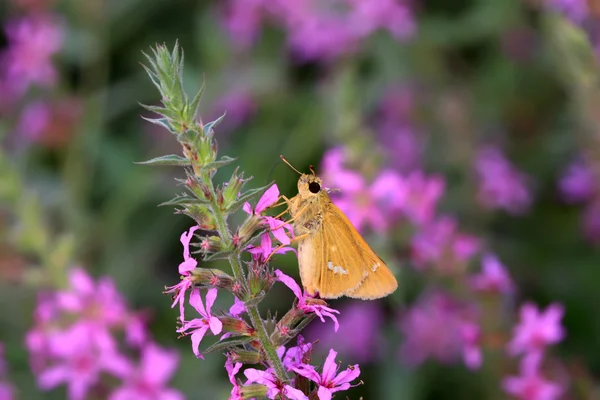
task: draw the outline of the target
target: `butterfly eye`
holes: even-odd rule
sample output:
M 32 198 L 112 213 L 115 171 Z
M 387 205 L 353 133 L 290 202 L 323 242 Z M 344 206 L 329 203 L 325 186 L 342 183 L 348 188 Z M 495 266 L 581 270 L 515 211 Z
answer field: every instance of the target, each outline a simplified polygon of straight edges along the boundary
M 310 192 L 316 194 L 317 192 L 318 194 L 321 189 L 321 187 L 319 183 L 315 182 L 311 182 L 309 185 L 309 190 Z

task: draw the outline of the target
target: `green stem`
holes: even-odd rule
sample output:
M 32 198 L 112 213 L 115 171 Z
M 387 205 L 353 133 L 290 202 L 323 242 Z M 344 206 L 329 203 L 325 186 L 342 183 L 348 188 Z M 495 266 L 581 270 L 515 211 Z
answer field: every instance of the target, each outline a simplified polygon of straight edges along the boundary
M 274 368 L 277 378 L 283 381 L 288 381 L 287 374 L 271 340 L 259 312 L 257 305 L 247 305 L 246 307 L 253 327 L 264 350 L 266 356 L 270 364 Z M 201 176 L 203 181 L 209 188 L 211 195 L 211 206 L 217 229 L 226 248 L 231 248 L 233 241 L 225 216 L 221 210 L 219 205 L 213 183 L 208 173 L 202 171 Z M 243 272 L 238 252 L 234 252 L 234 254 L 228 258 L 235 278 L 243 285 L 247 293 L 249 293 L 248 282 Z

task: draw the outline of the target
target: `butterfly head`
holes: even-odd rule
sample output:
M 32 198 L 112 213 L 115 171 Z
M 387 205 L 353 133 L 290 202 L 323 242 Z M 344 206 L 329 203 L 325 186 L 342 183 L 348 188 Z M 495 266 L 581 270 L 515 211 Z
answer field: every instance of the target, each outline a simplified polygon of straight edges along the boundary
M 322 180 L 314 174 L 302 174 L 298 181 L 298 189 L 299 195 L 303 198 L 308 198 L 319 195 L 323 189 L 322 184 Z

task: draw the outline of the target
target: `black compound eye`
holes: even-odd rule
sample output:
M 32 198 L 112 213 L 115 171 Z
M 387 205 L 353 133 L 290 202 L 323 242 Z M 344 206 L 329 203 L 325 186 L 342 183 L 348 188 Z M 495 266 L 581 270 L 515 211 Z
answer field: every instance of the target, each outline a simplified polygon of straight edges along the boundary
M 315 194 L 320 192 L 321 188 L 320 184 L 316 182 L 311 182 L 309 185 L 309 190 L 310 192 Z

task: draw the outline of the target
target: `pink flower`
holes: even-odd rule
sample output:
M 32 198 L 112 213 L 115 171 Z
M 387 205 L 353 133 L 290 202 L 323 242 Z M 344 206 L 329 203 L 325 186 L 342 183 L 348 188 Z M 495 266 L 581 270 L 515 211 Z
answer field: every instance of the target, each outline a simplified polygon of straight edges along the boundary
M 309 296 L 306 292 L 303 293 L 300 287 L 293 278 L 289 277 L 279 270 L 276 270 L 275 273 L 279 281 L 285 284 L 289 288 L 291 289 L 298 299 L 297 308 L 305 313 L 315 313 L 323 323 L 325 321 L 324 317 L 329 317 L 334 323 L 334 330 L 337 331 L 339 327 L 338 321 L 334 314 L 339 314 L 339 311 L 322 305 L 309 305 L 306 301 Z
M 317 392 L 319 400 L 330 400 L 335 392 L 348 390 L 351 386 L 351 382 L 355 380 L 360 374 L 360 369 L 358 365 L 350 366 L 345 370 L 337 374 L 338 368 L 335 359 L 338 353 L 331 349 L 323 367 L 322 374 L 317 373 L 314 367 L 310 365 L 304 364 L 299 367 L 293 368 L 296 373 L 309 379 L 317 383 L 319 387 Z
M 234 364 L 228 356 L 226 360 L 225 366 L 230 382 L 233 386 L 229 400 L 243 400 L 243 397 L 241 393 L 241 389 L 236 380 L 234 376 L 238 373 L 242 366 L 242 363 L 237 362 Z
M 85 325 L 79 324 L 61 334 L 54 335 L 52 343 L 53 364 L 41 371 L 37 377 L 40 388 L 46 390 L 51 389 L 63 383 L 67 385 L 68 397 L 74 400 L 85 399 L 90 388 L 99 382 L 102 372 L 107 372 L 117 377 L 127 376 L 130 366 L 129 361 L 119 354 L 113 346 L 104 348 L 89 342 L 90 332 Z
M 234 304 L 230 307 L 229 312 L 229 314 L 235 317 L 239 317 L 243 313 L 247 312 L 244 302 L 240 300 L 236 297 L 234 295 Z
M 434 175 L 427 177 L 420 171 L 414 171 L 407 176 L 404 183 L 406 192 L 405 200 L 402 205 L 402 211 L 411 222 L 417 225 L 422 225 L 431 221 L 434 217 L 438 201 L 440 200 L 444 193 L 445 185 L 443 178 Z
M 418 365 L 431 358 L 447 364 L 454 363 L 462 358 L 466 365 L 473 370 L 481 365 L 481 352 L 479 344 L 479 329 L 476 323 L 473 309 L 466 305 L 461 304 L 443 293 L 426 293 L 418 301 L 403 317 L 400 322 L 400 330 L 406 336 L 400 350 L 401 357 L 410 365 Z
M 486 254 L 482 259 L 482 263 L 483 271 L 479 274 L 472 277 L 470 283 L 472 288 L 477 291 L 493 293 L 501 293 L 505 294 L 513 292 L 513 283 L 505 267 L 501 263 L 497 257 L 491 254 Z
M 206 308 L 204 305 L 201 298 L 199 289 L 192 290 L 189 302 L 203 318 L 197 318 L 184 323 L 183 325 L 177 332 L 182 333 L 191 334 L 193 353 L 199 358 L 204 358 L 199 351 L 199 346 L 207 331 L 210 329 L 213 334 L 216 335 L 220 333 L 222 329 L 222 324 L 220 320 L 211 314 L 211 309 L 216 299 L 217 293 L 217 288 L 209 289 L 206 296 Z
M 520 322 L 513 330 L 513 337 L 507 347 L 508 352 L 512 355 L 536 353 L 540 353 L 544 350 L 546 346 L 560 342 L 565 336 L 564 330 L 560 323 L 564 313 L 564 309 L 562 305 L 555 303 L 551 304 L 544 312 L 540 312 L 534 304 L 527 303 L 521 306 L 520 315 Z
M 136 368 L 130 368 L 127 375 L 123 377 L 123 382 L 122 386 L 116 389 L 109 397 L 110 400 L 129 400 L 133 399 L 146 400 L 183 400 L 184 396 L 176 390 L 165 387 L 177 368 L 179 359 L 177 352 L 165 350 L 154 344 L 148 344 L 143 348 L 140 365 Z
M 45 15 L 39 15 L 35 17 L 27 17 L 9 23 L 5 29 L 9 44 L 3 59 L 5 66 L 4 72 L 6 81 L 10 86 L 11 91 L 22 95 L 31 85 L 52 86 L 57 79 L 57 73 L 51 59 L 61 48 L 63 39 L 62 29 L 53 16 Z
M 509 376 L 502 381 L 502 387 L 504 391 L 518 399 L 523 400 L 552 400 L 559 399 L 564 391 L 564 387 L 556 383 L 546 380 L 540 375 L 539 366 L 541 359 L 541 354 L 533 354 L 525 357 L 521 362 L 521 376 Z
M 190 254 L 189 245 L 194 233 L 199 228 L 197 225 L 190 228 L 188 232 L 184 232 L 181 234 L 180 241 L 184 248 L 184 261 L 179 266 L 179 272 L 182 277 L 181 283 L 167 288 L 166 293 L 173 293 L 174 302 L 171 307 L 172 308 L 177 304 L 179 304 L 180 312 L 180 320 L 184 321 L 185 318 L 184 313 L 185 292 L 192 286 L 191 277 L 191 272 L 197 267 L 197 262 Z
M 293 387 L 278 380 L 271 369 L 263 371 L 250 368 L 243 371 L 248 380 L 247 383 L 257 383 L 265 385 L 268 389 L 267 396 L 270 399 L 275 399 L 278 395 L 279 397 L 291 400 L 308 400 L 308 397 L 301 391 Z
M 592 169 L 582 160 L 578 160 L 569 166 L 559 181 L 559 190 L 566 201 L 570 203 L 579 203 L 588 201 L 593 197 L 597 190 L 597 183 Z
M 424 269 L 429 266 L 433 266 L 438 272 L 445 273 L 451 273 L 462 272 L 470 258 L 473 257 L 479 248 L 479 241 L 474 237 L 459 232 L 455 219 L 447 216 L 443 216 L 425 226 L 415 235 L 412 241 L 412 258 L 416 266 L 420 269 Z
M 298 335 L 297 340 L 297 346 L 289 348 L 282 359 L 283 364 L 289 372 L 295 368 L 300 366 L 306 362 L 305 358 L 311 354 L 312 350 L 312 342 L 305 343 L 303 335 Z M 283 346 L 281 348 L 285 349 Z
M 532 201 L 532 198 L 528 186 L 528 177 L 516 169 L 506 158 L 498 148 L 491 146 L 486 146 L 480 150 L 475 163 L 479 179 L 478 197 L 484 207 L 491 209 L 503 209 L 512 214 L 521 214 L 527 211 Z

